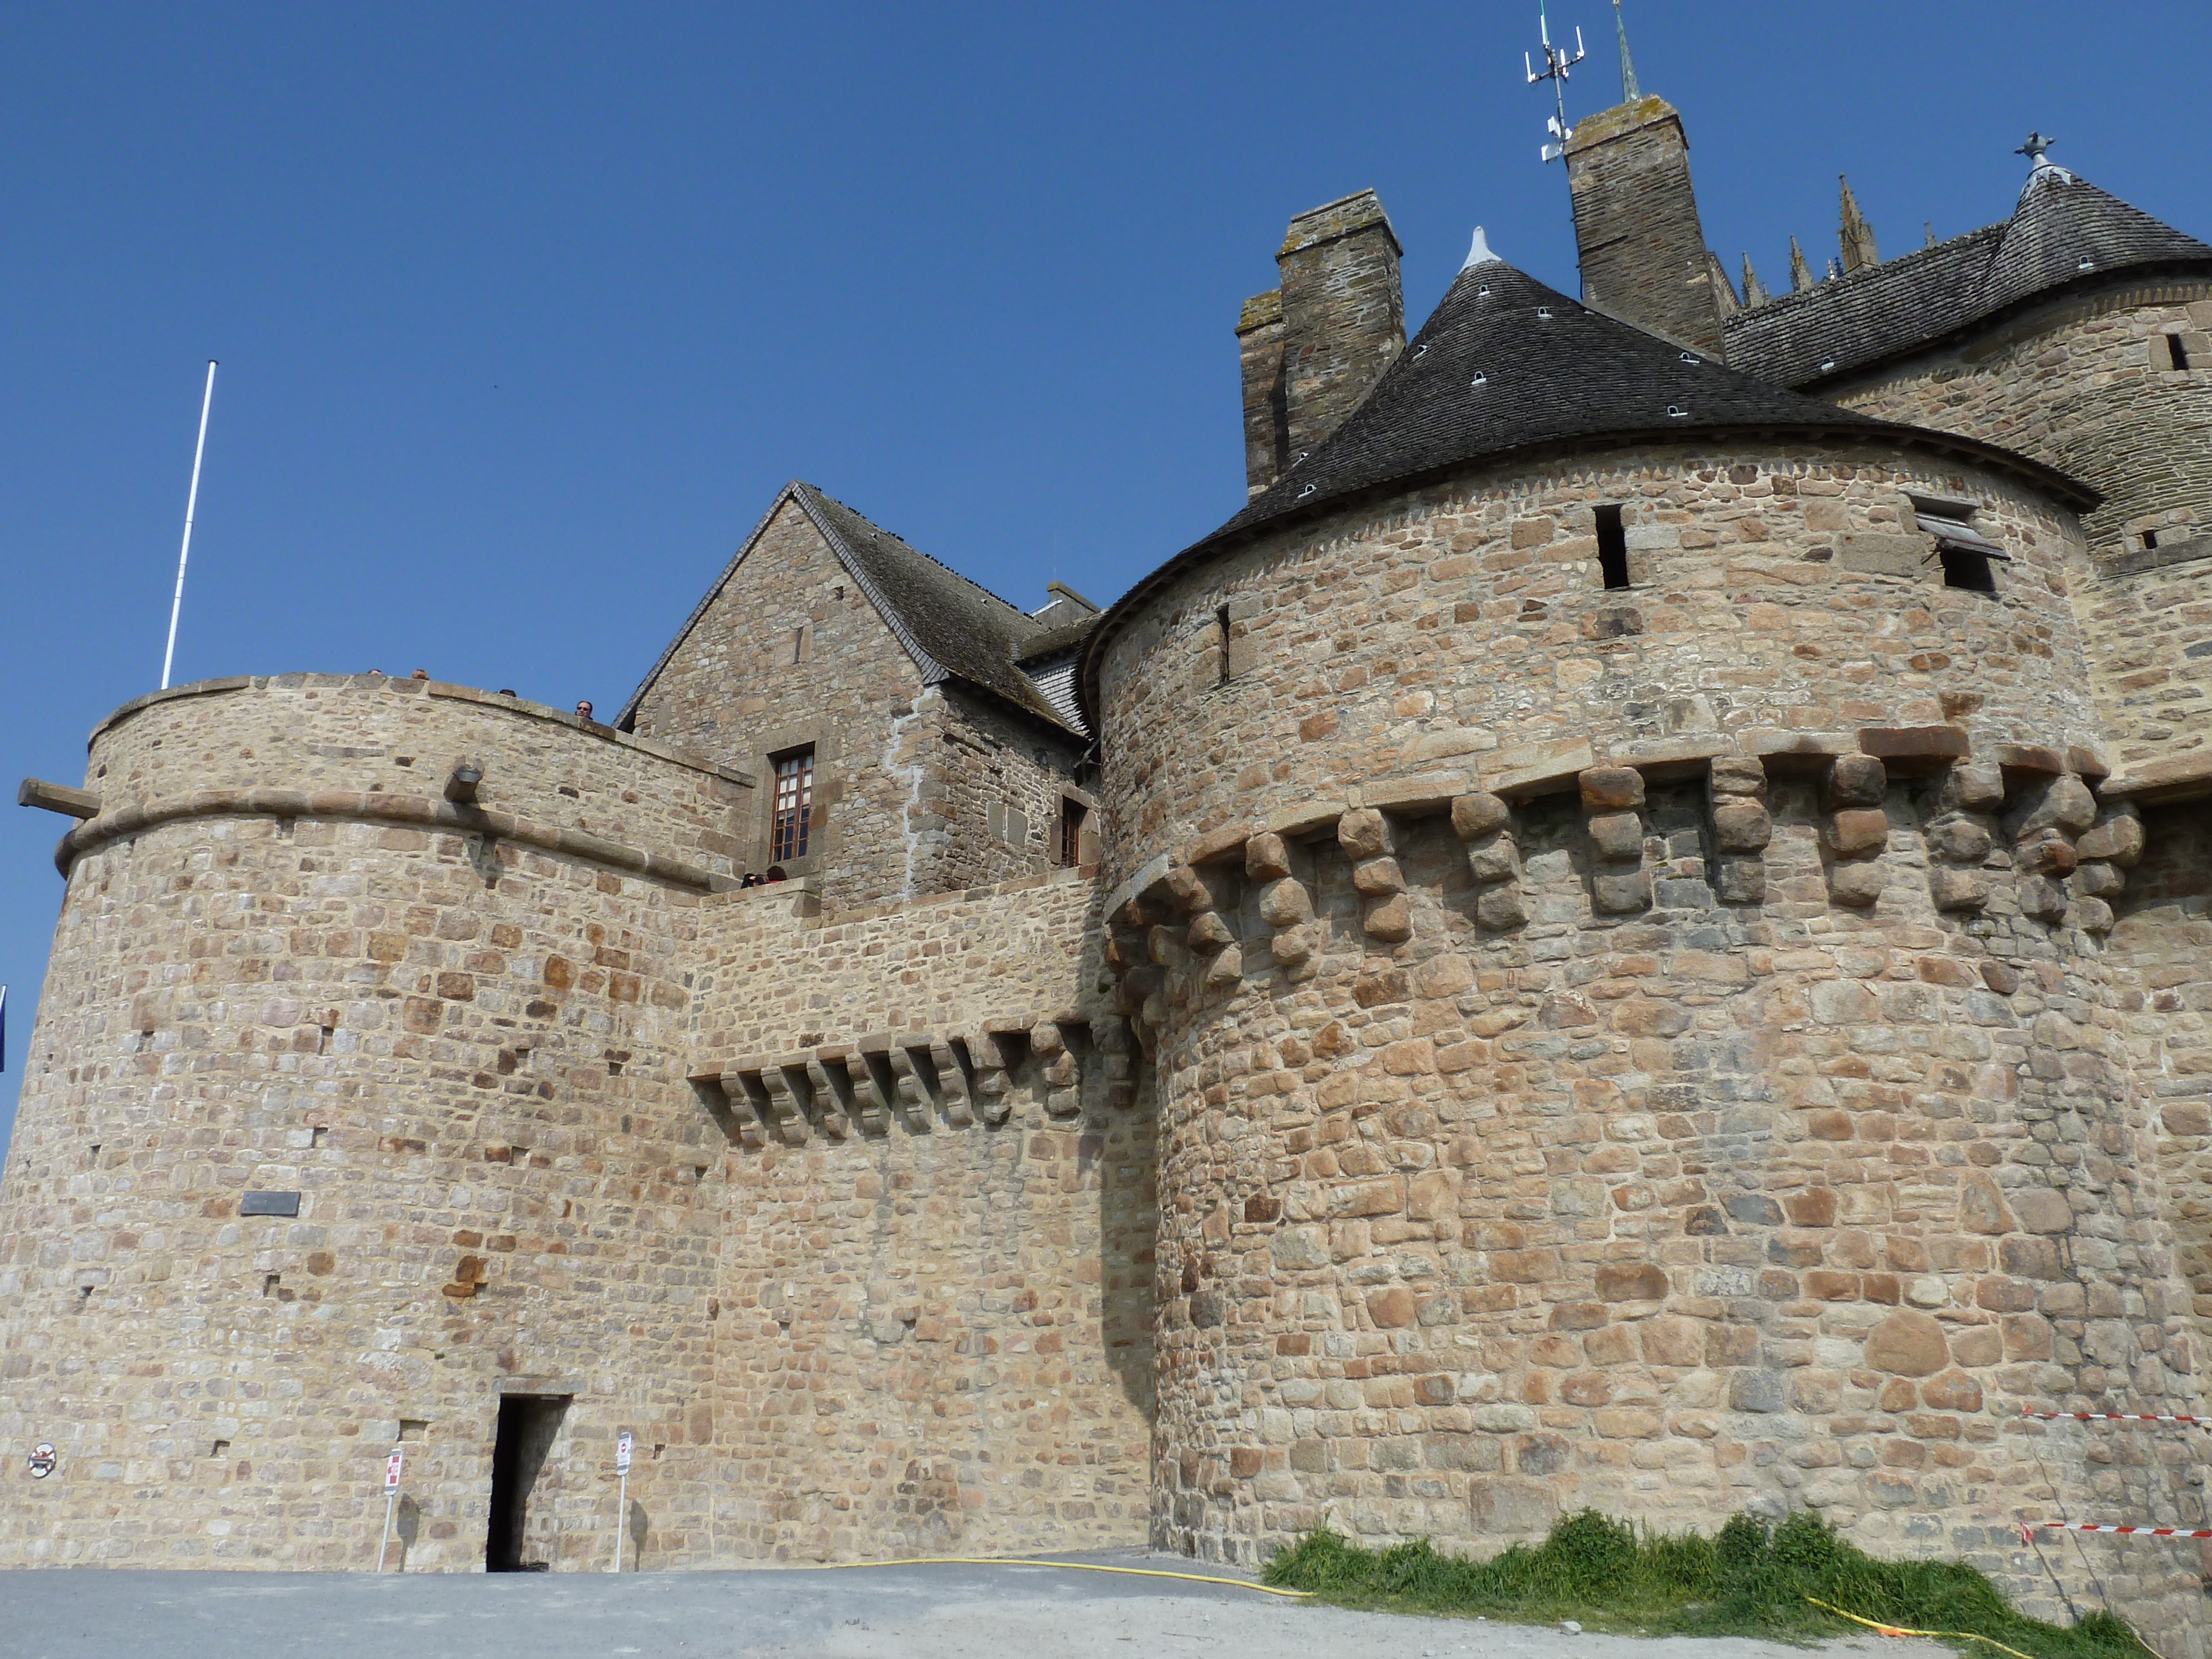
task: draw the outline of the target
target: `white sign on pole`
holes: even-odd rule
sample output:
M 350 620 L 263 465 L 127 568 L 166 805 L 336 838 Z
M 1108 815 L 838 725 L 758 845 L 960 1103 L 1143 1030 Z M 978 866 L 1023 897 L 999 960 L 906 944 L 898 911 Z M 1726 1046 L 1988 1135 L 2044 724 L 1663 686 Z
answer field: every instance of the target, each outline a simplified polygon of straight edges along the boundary
M 617 1545 L 612 1571 L 619 1573 L 622 1569 L 623 1550 L 623 1531 L 627 1521 L 627 1483 L 632 1461 L 633 1434 L 624 1430 L 618 1436 L 616 1455 L 616 1468 L 619 1479 L 617 1511 Z
M 396 1445 L 387 1458 L 383 1488 L 387 1502 L 386 1514 L 380 1546 L 377 1571 L 380 1574 L 384 1570 L 391 1538 L 398 1492 L 400 1486 L 404 1457 L 403 1450 Z

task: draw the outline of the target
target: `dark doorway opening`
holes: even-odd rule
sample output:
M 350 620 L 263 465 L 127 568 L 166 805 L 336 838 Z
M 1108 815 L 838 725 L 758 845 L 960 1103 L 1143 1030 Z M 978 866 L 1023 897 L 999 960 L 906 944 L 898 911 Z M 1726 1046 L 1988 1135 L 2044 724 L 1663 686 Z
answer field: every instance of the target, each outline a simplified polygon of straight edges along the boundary
M 558 1432 L 569 1397 L 509 1395 L 500 1399 L 493 1459 L 491 1500 L 487 1537 L 486 1567 L 489 1571 L 548 1571 L 550 1562 L 525 1559 L 528 1501 Z

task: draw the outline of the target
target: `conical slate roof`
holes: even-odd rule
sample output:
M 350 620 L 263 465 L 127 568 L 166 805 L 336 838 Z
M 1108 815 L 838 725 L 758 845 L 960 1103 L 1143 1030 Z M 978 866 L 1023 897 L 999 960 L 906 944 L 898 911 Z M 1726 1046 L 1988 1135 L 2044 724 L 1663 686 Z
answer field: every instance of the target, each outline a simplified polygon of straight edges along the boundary
M 1204 548 L 1290 514 L 1306 512 L 1358 492 L 1492 458 L 1579 439 L 1648 437 L 1669 441 L 1702 431 L 1784 428 L 1899 435 L 1978 449 L 1982 447 L 1875 419 L 1759 380 L 1577 303 L 1493 256 L 1470 260 L 1426 324 L 1342 427 L 1200 544 Z M 1987 451 L 2012 469 L 2031 468 L 2049 481 L 2057 476 L 2004 452 Z
M 1733 313 L 1724 323 L 1724 349 L 1732 366 L 1784 386 L 1802 386 L 1923 349 L 2039 297 L 2106 281 L 2116 270 L 2212 267 L 2212 248 L 2048 162 L 2033 171 L 2009 220 Z
M 1243 539 L 1371 491 L 1409 489 L 1472 464 L 1590 442 L 1674 441 L 1717 433 L 1832 433 L 1838 438 L 1932 447 L 2024 476 L 2061 499 L 2088 506 L 2096 493 L 2044 464 L 1973 439 L 1874 419 L 1748 375 L 1581 305 L 1491 255 L 1478 230 L 1474 254 L 1419 332 L 1339 429 L 1227 522 L 1137 583 L 1101 618 L 1086 650 L 1083 676 L 1087 708 L 1095 716 L 1096 670 L 1101 651 L 1137 606 L 1182 572 Z

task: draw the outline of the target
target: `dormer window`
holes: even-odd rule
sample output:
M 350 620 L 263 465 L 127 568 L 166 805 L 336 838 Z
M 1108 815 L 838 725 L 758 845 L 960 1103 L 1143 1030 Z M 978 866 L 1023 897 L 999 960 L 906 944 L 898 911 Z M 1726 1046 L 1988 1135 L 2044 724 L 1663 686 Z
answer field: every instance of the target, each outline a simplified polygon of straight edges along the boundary
M 1919 531 L 1936 538 L 1934 558 L 1941 563 L 1945 586 L 1972 592 L 1994 593 L 1996 590 L 1992 562 L 2010 562 L 2009 556 L 1972 524 L 1977 508 L 1970 502 L 1915 495 L 1911 497 Z

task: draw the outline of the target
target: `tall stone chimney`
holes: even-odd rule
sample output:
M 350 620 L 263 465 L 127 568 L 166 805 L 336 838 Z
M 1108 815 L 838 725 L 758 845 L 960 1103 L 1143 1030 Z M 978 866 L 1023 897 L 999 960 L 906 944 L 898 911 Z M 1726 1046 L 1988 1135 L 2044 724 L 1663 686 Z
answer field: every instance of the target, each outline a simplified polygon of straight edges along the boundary
M 1249 492 L 1256 495 L 1322 443 L 1354 409 L 1405 345 L 1405 328 L 1400 264 L 1402 249 L 1374 191 L 1367 189 L 1294 217 L 1277 258 L 1281 287 L 1245 301 L 1237 330 L 1243 374 Z
M 1566 146 L 1566 159 L 1586 304 L 1686 346 L 1717 354 L 1722 344 L 1721 317 L 1735 305 L 1735 291 L 1705 243 L 1687 161 L 1687 142 L 1677 111 L 1657 96 L 1646 96 L 1587 118 L 1577 125 Z
M 1237 329 L 1242 368 L 1249 498 L 1259 495 L 1276 480 L 1288 440 L 1287 417 L 1283 370 L 1283 304 L 1279 289 L 1253 296 L 1243 303 Z

